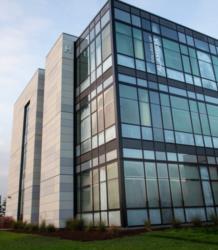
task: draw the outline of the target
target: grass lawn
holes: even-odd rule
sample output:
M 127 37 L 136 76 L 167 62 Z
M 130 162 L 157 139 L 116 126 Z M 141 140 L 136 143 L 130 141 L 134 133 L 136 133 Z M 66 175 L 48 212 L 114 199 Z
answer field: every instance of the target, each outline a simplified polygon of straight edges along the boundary
M 188 249 L 193 250 L 209 250 L 218 249 L 218 229 L 212 228 L 188 228 L 186 229 L 169 229 L 169 230 L 144 233 L 140 235 L 111 240 L 87 242 L 83 242 L 63 240 L 57 238 L 37 236 L 28 234 L 6 232 L 0 231 L 0 250 L 69 250 L 78 250 L 82 249 L 93 250 L 101 250 L 106 249 L 123 250 L 121 249 L 130 250 L 150 249 L 155 250 L 171 250 L 179 249 L 184 250 Z

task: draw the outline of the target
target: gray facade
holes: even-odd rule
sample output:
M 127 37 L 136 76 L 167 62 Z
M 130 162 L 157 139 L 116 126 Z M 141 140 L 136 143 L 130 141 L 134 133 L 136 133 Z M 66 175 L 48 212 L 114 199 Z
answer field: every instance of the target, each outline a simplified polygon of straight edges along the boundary
M 77 216 L 93 223 L 102 221 L 109 225 L 125 226 L 142 226 L 145 220 L 150 221 L 152 225 L 170 224 L 175 218 L 184 223 L 189 223 L 194 217 L 198 217 L 203 221 L 210 221 L 211 215 L 218 214 L 218 56 L 218 40 L 119 1 L 112 0 L 107 2 L 85 30 L 78 38 L 65 34 L 61 35 L 46 58 L 43 97 L 38 96 L 42 115 L 38 117 L 38 113 L 31 113 L 33 103 L 37 107 L 32 100 L 33 93 L 27 87 L 15 105 L 12 144 L 11 166 L 10 170 L 7 214 L 16 218 L 22 208 L 22 219 L 34 222 L 45 220 L 49 223 L 53 223 L 58 227 L 63 227 L 67 219 Z M 39 151 L 32 151 L 28 140 L 30 131 L 29 124 L 39 122 L 41 137 L 36 134 L 33 140 Z M 31 163 L 23 164 L 23 158 L 34 157 L 36 153 L 38 165 Z M 34 199 L 29 195 L 25 184 L 29 177 L 28 172 L 35 184 L 28 184 Z M 35 204 L 33 210 L 38 212 L 29 217 L 29 203 Z M 22 206 L 17 202 L 22 200 Z

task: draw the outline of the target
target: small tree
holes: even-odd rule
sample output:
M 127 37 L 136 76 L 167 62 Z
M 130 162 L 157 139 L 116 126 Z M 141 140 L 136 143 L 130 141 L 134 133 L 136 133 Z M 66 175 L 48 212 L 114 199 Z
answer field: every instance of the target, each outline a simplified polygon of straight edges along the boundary
M 5 216 L 6 208 L 6 199 L 2 200 L 1 195 L 0 198 L 0 217 Z

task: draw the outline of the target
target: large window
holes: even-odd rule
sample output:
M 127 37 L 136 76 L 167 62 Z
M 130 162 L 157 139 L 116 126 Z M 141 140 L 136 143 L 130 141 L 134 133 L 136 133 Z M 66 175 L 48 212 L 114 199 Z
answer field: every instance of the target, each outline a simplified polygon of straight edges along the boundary
M 117 22 L 116 25 L 116 39 L 117 49 L 118 53 L 121 53 L 129 56 L 133 56 L 133 45 L 132 34 L 131 27 L 127 25 Z

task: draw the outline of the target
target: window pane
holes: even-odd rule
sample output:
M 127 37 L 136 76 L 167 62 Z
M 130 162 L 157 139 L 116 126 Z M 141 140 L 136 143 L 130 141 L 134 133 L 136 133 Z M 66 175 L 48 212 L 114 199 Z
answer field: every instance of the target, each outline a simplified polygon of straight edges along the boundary
M 116 36 L 117 52 L 120 53 L 125 54 L 129 56 L 133 56 L 133 49 L 132 38 L 128 36 L 118 33 L 117 32 Z
M 149 179 L 147 181 L 146 179 L 147 189 L 148 199 L 149 207 L 159 207 L 159 199 L 158 192 L 157 181 L 154 179 L 155 180 Z
M 203 199 L 202 194 L 201 185 L 199 181 L 193 181 L 185 180 L 187 181 L 182 181 L 182 186 L 184 201 L 185 206 L 203 206 Z
M 102 54 L 103 62 L 111 53 L 111 40 L 110 33 L 111 35 L 110 29 L 110 25 L 107 25 L 102 32 Z
M 120 97 L 126 98 L 133 99 L 137 100 L 137 92 L 135 87 L 131 87 L 126 85 L 121 84 L 119 85 L 120 93 Z
M 118 180 L 116 179 L 117 180 L 112 180 L 108 181 L 108 199 L 109 209 L 114 209 L 119 208 L 119 189 Z
M 121 98 L 120 100 L 121 114 L 121 118 L 122 122 L 126 123 L 139 124 L 139 117 L 138 102 L 133 100 Z
M 174 69 L 182 71 L 182 63 L 180 54 L 174 51 L 168 49 L 164 49 L 165 58 L 166 66 Z
M 173 206 L 182 206 L 182 195 L 181 191 L 180 182 L 179 180 L 171 180 L 170 182 L 171 190 L 172 194 Z
M 125 177 L 143 177 L 144 179 L 144 167 L 142 162 L 132 161 L 124 161 L 124 167 Z
M 172 110 L 173 118 L 175 130 L 187 132 L 192 132 L 192 129 L 190 116 L 189 112 L 181 110 L 173 109 Z
M 159 183 L 160 197 L 161 206 L 163 207 L 167 207 L 171 206 L 171 201 L 170 192 L 169 183 L 168 179 L 159 179 Z
M 120 20 L 126 22 L 130 23 L 131 22 L 130 18 L 130 14 L 127 12 L 123 11 L 119 9 L 116 9 L 115 7 L 115 18 Z
M 148 103 L 140 102 L 139 101 L 140 110 L 140 114 L 141 124 L 145 126 L 150 126 L 151 124 L 150 112 L 149 105 Z
M 126 199 L 126 204 L 128 208 L 135 207 L 145 207 L 146 205 L 146 198 L 145 187 L 145 183 L 144 179 L 126 179 L 125 181 Z

